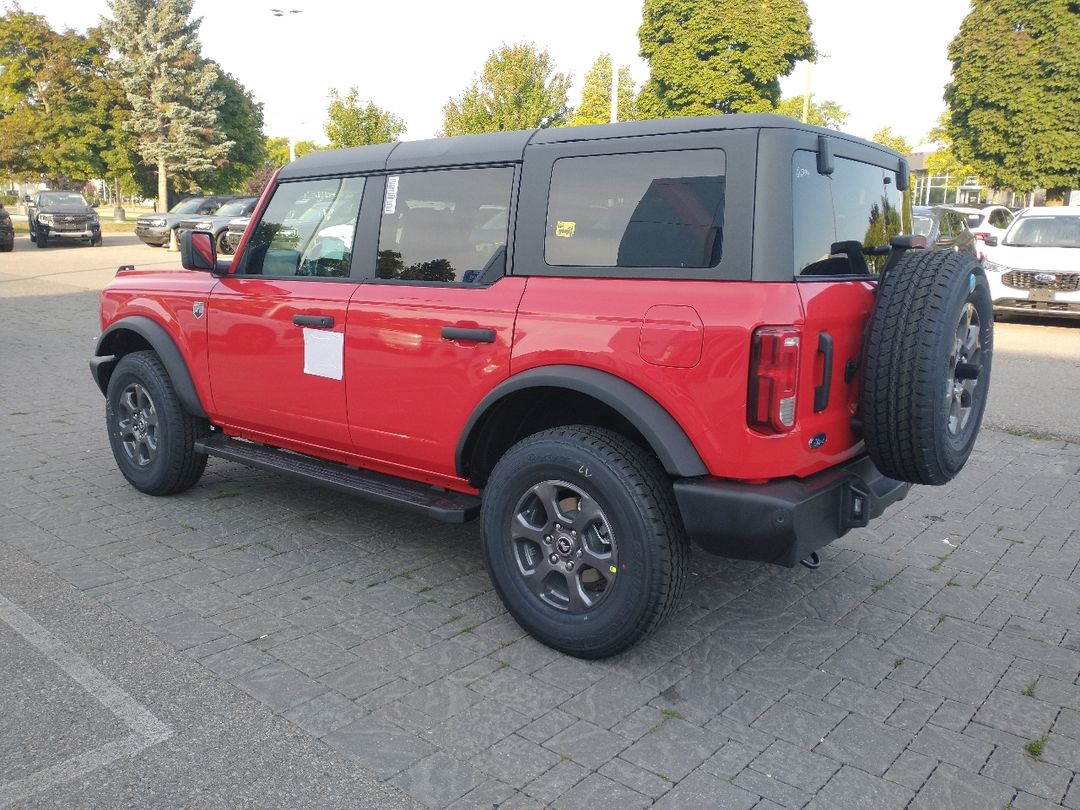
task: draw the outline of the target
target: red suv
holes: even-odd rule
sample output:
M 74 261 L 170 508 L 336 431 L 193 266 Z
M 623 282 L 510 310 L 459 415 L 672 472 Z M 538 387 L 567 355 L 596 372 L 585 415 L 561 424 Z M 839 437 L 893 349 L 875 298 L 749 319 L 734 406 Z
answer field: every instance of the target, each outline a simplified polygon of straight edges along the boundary
M 503 133 L 382 145 L 309 155 L 285 166 L 266 190 L 232 262 L 221 262 L 207 233 L 182 235 L 183 272 L 122 269 L 101 295 L 102 332 L 90 367 L 105 397 L 109 437 L 119 469 L 137 489 L 155 496 L 182 491 L 197 482 L 210 455 L 279 471 L 454 522 L 480 517 L 483 555 L 495 587 L 512 615 L 538 640 L 573 655 L 603 657 L 632 645 L 671 612 L 683 587 L 690 541 L 715 554 L 787 565 L 818 562 L 817 550 L 906 495 L 910 482 L 944 484 L 963 467 L 978 433 L 989 381 L 993 322 L 986 280 L 975 258 L 960 253 L 913 250 L 904 159 L 875 144 L 771 115 L 735 115 Z

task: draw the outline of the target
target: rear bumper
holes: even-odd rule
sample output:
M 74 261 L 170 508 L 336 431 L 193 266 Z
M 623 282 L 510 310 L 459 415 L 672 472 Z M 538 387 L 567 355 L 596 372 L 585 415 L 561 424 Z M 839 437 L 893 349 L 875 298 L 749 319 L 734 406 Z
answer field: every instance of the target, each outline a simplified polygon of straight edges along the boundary
M 711 478 L 680 479 L 675 482 L 674 489 L 683 522 L 691 539 L 704 550 L 725 557 L 768 562 L 790 567 L 853 528 L 864 526 L 881 515 L 887 506 L 906 497 L 911 485 L 882 475 L 867 456 L 844 465 L 832 468 L 805 479 L 784 479 L 756 485 Z

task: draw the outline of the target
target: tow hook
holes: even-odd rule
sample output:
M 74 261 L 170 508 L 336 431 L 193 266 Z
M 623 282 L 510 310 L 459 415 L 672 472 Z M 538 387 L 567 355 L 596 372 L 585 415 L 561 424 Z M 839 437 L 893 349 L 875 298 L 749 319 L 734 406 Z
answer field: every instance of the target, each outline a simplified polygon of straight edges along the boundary
M 809 569 L 815 570 L 821 566 L 821 560 L 819 555 L 816 551 L 811 553 L 809 557 L 800 561 L 800 564 Z

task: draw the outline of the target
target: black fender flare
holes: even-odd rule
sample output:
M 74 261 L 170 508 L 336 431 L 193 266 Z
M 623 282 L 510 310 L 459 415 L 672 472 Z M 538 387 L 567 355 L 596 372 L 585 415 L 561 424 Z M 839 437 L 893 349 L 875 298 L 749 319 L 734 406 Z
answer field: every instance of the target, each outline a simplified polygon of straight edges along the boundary
M 194 416 L 206 418 L 206 413 L 182 354 L 168 331 L 157 322 L 145 316 L 131 315 L 112 323 L 99 337 L 95 349 L 95 355 L 90 364 L 95 381 L 103 394 L 107 394 L 108 382 L 117 359 L 109 350 L 110 336 L 122 330 L 134 332 L 148 342 L 164 364 L 177 395 L 185 409 Z
M 459 476 L 466 477 L 465 456 L 478 425 L 494 406 L 507 395 L 529 388 L 563 388 L 590 396 L 615 410 L 638 430 L 659 458 L 664 469 L 671 475 L 682 477 L 694 477 L 708 474 L 707 468 L 685 431 L 663 406 L 641 389 L 610 373 L 591 368 L 571 365 L 553 365 L 528 370 L 504 380 L 485 396 L 476 407 L 464 427 L 455 452 L 455 466 Z

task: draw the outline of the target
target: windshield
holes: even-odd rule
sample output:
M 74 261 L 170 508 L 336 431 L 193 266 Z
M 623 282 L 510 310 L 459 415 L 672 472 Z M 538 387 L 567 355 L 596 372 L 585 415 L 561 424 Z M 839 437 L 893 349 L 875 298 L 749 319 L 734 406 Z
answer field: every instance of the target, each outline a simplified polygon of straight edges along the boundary
M 1018 219 L 1007 235 L 1004 244 L 1012 246 L 1037 247 L 1055 247 L 1076 248 L 1080 247 L 1080 216 L 1031 216 Z
M 236 217 L 245 214 L 245 209 L 251 204 L 251 200 L 244 199 L 233 201 L 225 204 L 215 212 L 215 216 L 221 216 Z
M 933 225 L 933 220 L 929 217 L 917 215 L 913 217 L 913 229 L 915 235 L 926 236 L 930 235 Z
M 39 198 L 39 206 L 43 208 L 62 210 L 81 211 L 85 210 L 89 207 L 86 201 L 80 193 L 72 192 L 47 192 L 41 194 Z
M 204 198 L 193 197 L 184 200 L 174 206 L 169 213 L 179 214 L 196 213 Z

